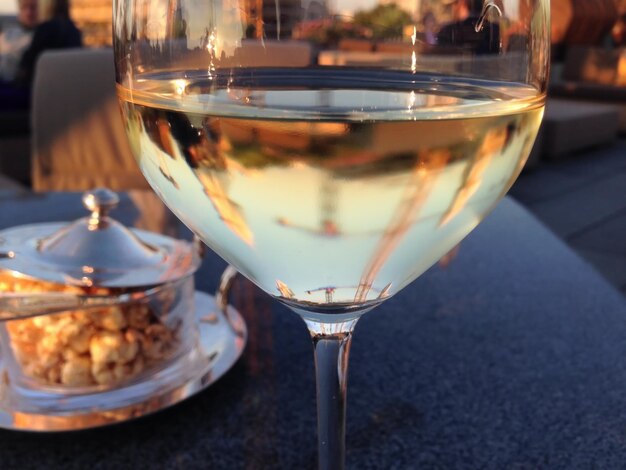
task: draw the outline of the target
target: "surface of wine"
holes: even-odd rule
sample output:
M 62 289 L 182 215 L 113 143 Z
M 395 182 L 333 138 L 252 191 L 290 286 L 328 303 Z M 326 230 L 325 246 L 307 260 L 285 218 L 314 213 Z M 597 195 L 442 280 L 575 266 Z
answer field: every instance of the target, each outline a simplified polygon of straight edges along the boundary
M 422 75 L 407 76 L 391 72 L 370 77 L 363 71 L 350 72 L 260 70 L 209 78 L 198 72 L 148 75 L 118 88 L 133 151 L 146 178 L 174 213 L 219 254 L 267 292 L 301 308 L 339 312 L 374 304 L 404 287 L 461 241 L 501 198 L 518 175 L 532 147 L 543 112 L 543 96 L 531 87 L 508 83 Z

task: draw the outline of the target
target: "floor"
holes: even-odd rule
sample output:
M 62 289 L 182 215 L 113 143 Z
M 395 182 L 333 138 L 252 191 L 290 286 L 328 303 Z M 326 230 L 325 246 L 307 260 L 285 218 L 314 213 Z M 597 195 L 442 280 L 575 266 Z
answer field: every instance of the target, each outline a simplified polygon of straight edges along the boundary
M 551 162 L 542 161 L 538 168 L 522 174 L 509 193 L 525 206 L 599 271 L 614 285 L 626 295 L 626 139 L 620 139 L 615 145 L 596 149 Z

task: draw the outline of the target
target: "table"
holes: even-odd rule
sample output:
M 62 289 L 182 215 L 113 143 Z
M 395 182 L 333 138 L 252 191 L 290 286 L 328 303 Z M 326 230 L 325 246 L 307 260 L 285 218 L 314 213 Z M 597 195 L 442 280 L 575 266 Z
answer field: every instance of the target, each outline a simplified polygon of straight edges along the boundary
M 347 465 L 349 469 L 467 469 L 529 469 L 622 468 L 626 459 L 626 303 L 624 298 L 541 224 L 511 199 L 505 199 L 488 219 L 462 243 L 459 255 L 448 268 L 434 267 L 404 291 L 358 322 L 352 350 L 348 392 Z M 134 422 L 84 432 L 41 435 L 0 431 L 0 468 L 49 468 L 314 469 L 316 460 L 315 395 L 312 353 L 307 331 L 299 318 L 240 278 L 233 287 L 231 301 L 247 319 L 250 336 L 244 356 L 229 373 L 209 389 L 177 406 Z M 79 194 L 36 194 L 0 193 L 0 228 L 36 221 L 70 220 L 83 215 Z M 196 279 L 200 289 L 214 291 L 225 263 L 210 253 Z M 139 214 L 129 198 L 125 197 L 114 215 L 125 224 L 134 221 Z

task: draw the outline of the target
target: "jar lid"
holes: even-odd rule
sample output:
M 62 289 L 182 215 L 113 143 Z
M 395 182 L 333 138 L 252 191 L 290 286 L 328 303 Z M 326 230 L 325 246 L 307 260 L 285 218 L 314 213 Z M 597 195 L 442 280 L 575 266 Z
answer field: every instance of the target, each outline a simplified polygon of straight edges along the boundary
M 176 280 L 194 273 L 200 262 L 197 250 L 188 242 L 141 230 L 129 229 L 108 215 L 119 203 L 119 195 L 107 189 L 100 188 L 84 193 L 82 201 L 91 214 L 70 224 L 58 223 L 35 224 L 12 228 L 0 232 L 0 269 L 7 269 L 36 279 L 70 285 L 112 287 L 124 288 L 155 285 Z

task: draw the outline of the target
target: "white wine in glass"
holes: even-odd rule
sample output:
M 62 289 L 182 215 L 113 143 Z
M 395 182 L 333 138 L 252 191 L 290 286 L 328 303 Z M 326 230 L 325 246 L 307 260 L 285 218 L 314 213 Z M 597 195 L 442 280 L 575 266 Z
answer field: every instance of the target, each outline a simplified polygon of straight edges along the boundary
M 207 244 L 253 282 L 303 317 L 313 337 L 318 387 L 319 468 L 344 468 L 346 365 L 352 332 L 359 317 L 402 289 L 462 240 L 489 212 L 517 178 L 532 147 L 543 115 L 549 54 L 549 11 L 543 0 L 418 2 L 408 10 L 393 3 L 358 6 L 347 0 L 326 3 L 306 2 L 253 2 L 174 0 L 118 0 L 113 9 L 118 92 L 133 152 L 147 180 L 172 211 Z

